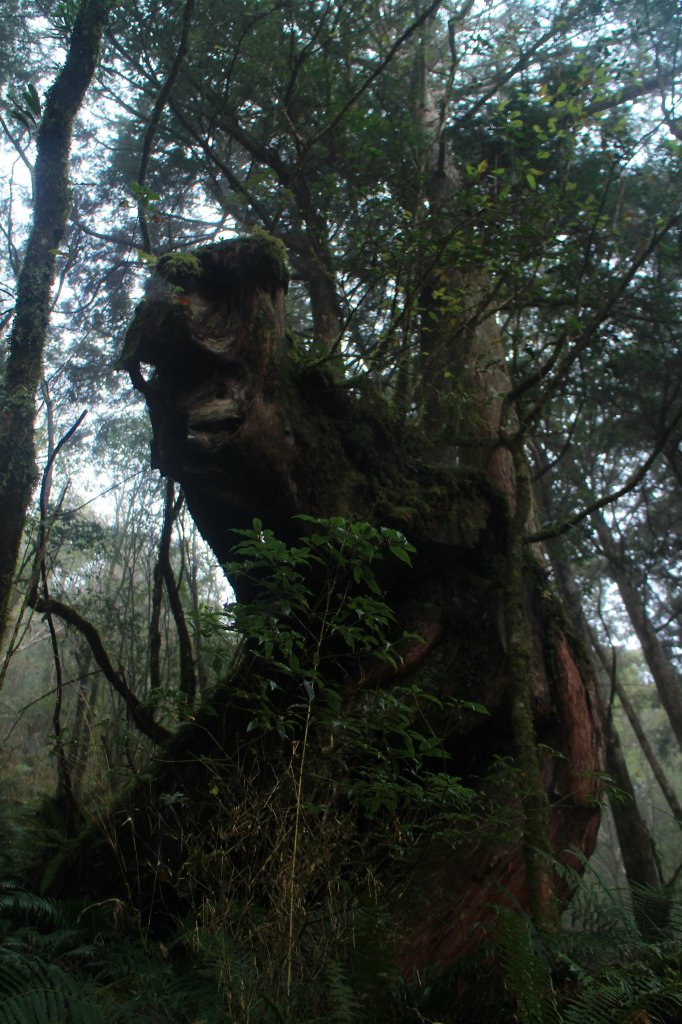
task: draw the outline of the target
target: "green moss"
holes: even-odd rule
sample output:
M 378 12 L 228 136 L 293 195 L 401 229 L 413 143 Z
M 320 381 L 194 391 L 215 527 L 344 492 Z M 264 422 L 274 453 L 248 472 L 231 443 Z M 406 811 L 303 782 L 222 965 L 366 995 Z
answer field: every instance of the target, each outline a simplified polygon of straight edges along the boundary
M 404 466 L 395 466 L 392 474 L 384 465 L 380 470 L 380 499 L 377 508 L 377 517 L 398 526 L 413 537 L 462 549 L 472 549 L 490 539 L 491 553 L 496 546 L 494 537 L 502 538 L 505 531 L 506 506 L 480 472 L 460 467 L 445 468 L 432 466 L 425 462 L 415 465 L 409 458 Z
M 187 253 L 173 252 L 162 256 L 158 261 L 156 268 L 157 272 L 163 277 L 168 279 L 175 278 L 179 275 L 186 277 L 198 277 L 201 273 L 202 269 L 200 261 L 195 253 Z
M 251 233 L 251 240 L 257 242 L 263 253 L 273 265 L 277 279 L 288 285 L 290 270 L 287 250 L 282 240 L 275 237 L 259 226 L 255 226 Z

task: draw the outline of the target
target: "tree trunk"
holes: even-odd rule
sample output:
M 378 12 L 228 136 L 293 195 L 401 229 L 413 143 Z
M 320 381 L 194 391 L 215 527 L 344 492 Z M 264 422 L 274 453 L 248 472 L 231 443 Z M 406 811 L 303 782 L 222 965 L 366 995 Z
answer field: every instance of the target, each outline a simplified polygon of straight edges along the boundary
M 606 768 L 618 791 L 610 803 L 631 896 L 633 912 L 638 929 L 644 938 L 655 938 L 666 925 L 670 907 L 671 893 L 666 893 L 653 838 L 644 819 L 638 809 L 635 792 L 612 715 L 612 709 L 602 695 L 603 721 L 606 740 Z
M 524 445 L 524 435 L 506 401 L 512 387 L 496 320 L 489 274 L 471 258 L 464 265 L 457 247 L 455 208 L 462 188 L 461 175 L 442 138 L 444 121 L 428 83 L 427 62 L 433 23 L 423 29 L 413 71 L 415 118 L 423 130 L 424 144 L 421 173 L 426 189 L 416 215 L 428 244 L 419 275 L 421 281 L 419 346 L 421 367 L 417 396 L 421 427 L 434 446 L 440 444 L 446 464 L 474 469 L 504 497 L 509 517 L 504 557 L 502 617 L 504 632 L 512 742 L 516 767 L 526 780 L 522 797 L 522 841 L 530 916 L 537 929 L 553 931 L 558 923 L 551 864 L 549 799 L 542 778 L 533 713 L 535 674 L 532 651 L 532 633 L 524 602 L 526 563 L 535 556 L 525 546 L 526 525 L 534 518 L 534 501 Z
M 84 0 L 79 8 L 71 35 L 66 62 L 47 95 L 44 112 L 38 132 L 34 178 L 34 204 L 33 221 L 18 281 L 14 321 L 10 337 L 7 361 L 0 385 L 0 587 L 0 643 L 6 631 L 9 599 L 28 506 L 37 480 L 34 453 L 35 399 L 42 372 L 42 362 L 48 327 L 50 299 L 57 257 L 69 212 L 68 161 L 73 123 L 94 73 L 109 6 L 107 0 Z
M 625 554 L 615 542 L 601 513 L 597 512 L 592 516 L 602 549 L 607 560 L 609 574 L 616 584 L 631 622 L 639 641 L 648 666 L 678 743 L 682 746 L 682 687 L 680 680 L 661 643 L 647 612 L 645 603 L 633 582 Z
M 673 815 L 678 823 L 682 828 L 682 807 L 658 757 L 655 752 L 636 711 L 617 675 L 615 673 L 612 678 L 613 688 L 623 708 L 644 755 Z M 604 654 L 600 650 L 601 655 L 605 663 Z
M 78 685 L 74 723 L 71 734 L 69 759 L 72 767 L 72 788 L 75 801 L 79 804 L 83 780 L 87 768 L 92 736 L 92 716 L 95 702 L 92 698 L 93 686 L 88 687 L 88 679 L 92 662 L 92 652 L 89 647 L 78 645 L 73 653 L 76 664 Z
M 422 843 L 409 871 L 395 859 L 367 866 L 394 895 L 395 958 L 407 969 L 430 963 L 451 963 L 497 927 L 496 903 L 528 905 L 525 775 L 497 769 L 516 753 L 511 680 L 519 637 L 525 637 L 521 656 L 532 701 L 532 728 L 543 748 L 533 752 L 549 817 L 546 841 L 554 856 L 573 862 L 570 847 L 591 853 L 599 824 L 597 772 L 602 768 L 600 733 L 588 683 L 540 564 L 510 539 L 513 519 L 508 496 L 477 467 L 443 464 L 442 447 L 416 426 L 400 427 L 383 401 L 369 386 L 356 390 L 306 364 L 289 343 L 283 326 L 287 272 L 277 243 L 261 239 L 233 241 L 195 251 L 200 270 L 164 259 L 129 330 L 122 363 L 146 398 L 153 427 L 153 461 L 160 470 L 182 484 L 191 514 L 222 564 L 232 560 L 239 531 L 256 519 L 285 540 L 298 541 L 311 525 L 293 516 L 345 517 L 400 531 L 417 548 L 413 566 L 386 569 L 380 583 L 401 627 L 408 632 L 399 666 L 361 665 L 343 687 L 346 713 L 369 687 L 387 691 L 406 683 L 435 697 L 428 725 L 449 755 L 448 770 L 497 804 L 502 818 L 473 838 Z M 134 792 L 120 812 L 119 847 L 139 866 L 143 850 L 153 864 L 180 871 L 185 854 L 171 838 L 170 818 L 182 812 L 168 804 L 168 794 L 197 797 L 209 789 L 211 758 L 239 749 L 243 770 L 256 757 L 258 779 L 267 787 L 269 754 L 248 749 L 248 718 L 237 694 L 250 684 L 242 666 L 228 684 L 218 689 L 194 724 L 183 728 L 164 750 L 152 782 Z M 156 888 L 137 873 L 133 886 L 142 902 Z M 439 714 L 441 700 L 465 701 L 456 716 Z M 232 580 L 241 601 L 250 599 L 249 585 L 239 576 Z M 510 621 L 509 580 L 521 580 Z M 468 709 L 473 702 L 486 706 L 487 716 Z M 84 885 L 98 885 L 90 873 Z
M 609 800 L 631 897 L 634 916 L 639 931 L 644 938 L 660 936 L 660 929 L 666 925 L 670 907 L 671 893 L 665 888 L 653 838 L 638 806 L 634 789 L 612 713 L 611 700 L 611 687 L 602 652 L 598 647 L 581 607 L 577 585 L 569 564 L 558 558 L 553 560 L 554 571 L 562 597 L 586 651 L 593 652 L 594 674 L 599 683 L 598 700 L 605 739 L 605 767 L 617 790 L 616 796 Z

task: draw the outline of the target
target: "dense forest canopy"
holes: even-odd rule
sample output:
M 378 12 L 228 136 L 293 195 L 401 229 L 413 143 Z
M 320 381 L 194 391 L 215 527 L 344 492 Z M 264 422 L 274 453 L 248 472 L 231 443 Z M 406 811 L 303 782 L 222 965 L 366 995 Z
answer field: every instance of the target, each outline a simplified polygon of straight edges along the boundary
M 390 2 L 26 0 L 20 12 L 0 2 L 2 237 L 0 256 L 0 606 L 2 714 L 8 739 L 0 780 L 7 884 L 0 893 L 0 1020 L 88 1018 L 65 968 L 63 907 L 80 900 L 74 926 L 92 953 L 76 959 L 82 987 L 107 1020 L 559 1021 L 677 1019 L 681 1009 L 678 882 L 682 727 L 680 555 L 682 457 L 680 9 L 672 0 Z M 605 810 L 598 864 L 615 845 L 613 893 L 581 881 Z M 600 942 L 589 930 L 607 904 L 621 908 Z M 53 1009 L 31 1010 L 35 989 L 53 992 Z M 576 890 L 574 931 L 562 931 L 561 915 Z M 30 915 L 30 940 L 11 930 L 15 912 Z M 124 966 L 120 943 L 136 943 L 137 963 Z

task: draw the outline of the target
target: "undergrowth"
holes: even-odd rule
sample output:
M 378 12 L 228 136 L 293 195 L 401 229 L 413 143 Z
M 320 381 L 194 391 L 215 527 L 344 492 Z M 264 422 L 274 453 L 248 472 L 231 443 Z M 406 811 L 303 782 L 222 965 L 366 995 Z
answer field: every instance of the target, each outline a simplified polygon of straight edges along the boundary
M 315 977 L 309 977 L 303 964 L 297 964 L 288 999 L 258 968 L 250 948 L 237 945 L 226 920 L 222 929 L 196 921 L 179 926 L 164 944 L 126 926 L 105 934 L 102 908 L 79 908 L 30 893 L 9 882 L 0 883 L 0 1024 L 230 1024 L 450 1024 L 677 1024 L 682 1017 L 682 901 L 673 900 L 668 928 L 654 941 L 639 937 L 625 903 L 602 891 L 593 878 L 585 878 L 579 896 L 602 907 L 588 930 L 538 936 L 523 913 L 501 909 L 501 929 L 495 940 L 447 970 L 434 966 L 405 979 L 385 960 L 377 930 L 383 922 L 370 914 L 358 915 L 356 951 L 328 949 L 325 962 L 317 964 Z M 258 910 L 252 907 L 253 926 L 258 927 Z
M 554 934 L 539 933 L 522 911 L 499 908 L 497 932 L 473 954 L 445 970 L 436 964 L 407 978 L 396 969 L 396 919 L 388 912 L 429 841 L 454 847 L 475 827 L 482 843 L 486 828 L 497 837 L 510 821 L 486 808 L 451 770 L 448 752 L 429 715 L 451 720 L 461 713 L 485 715 L 483 707 L 444 699 L 413 685 L 371 686 L 367 680 L 399 665 L 401 644 L 419 639 L 401 634 L 380 586 L 381 573 L 409 565 L 413 549 L 398 532 L 335 519 L 307 521 L 311 531 L 292 549 L 257 524 L 243 535 L 233 572 L 254 594 L 248 605 L 232 607 L 230 629 L 239 629 L 254 670 L 236 697 L 248 714 L 243 746 L 221 759 L 201 761 L 205 788 L 195 820 L 186 793 L 167 794 L 157 828 L 183 853 L 174 866 L 158 865 L 182 894 L 186 911 L 156 932 L 138 916 L 133 900 L 110 899 L 90 905 L 56 902 L 11 882 L 0 883 L 0 1024 L 401 1024 L 677 1024 L 682 1017 L 682 907 L 670 892 L 664 928 L 654 924 L 643 938 L 624 902 L 588 874 L 566 879 L 579 893 L 582 925 Z M 18 850 L 28 835 L 7 816 L 0 824 L 6 840 L 0 863 L 8 878 L 18 878 Z

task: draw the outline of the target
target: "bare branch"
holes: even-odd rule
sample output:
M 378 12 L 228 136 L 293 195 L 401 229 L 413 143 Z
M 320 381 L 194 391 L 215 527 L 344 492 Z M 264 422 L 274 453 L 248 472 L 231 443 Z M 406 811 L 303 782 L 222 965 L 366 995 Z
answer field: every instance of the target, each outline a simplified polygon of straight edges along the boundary
M 54 598 L 47 599 L 36 597 L 31 603 L 36 611 L 43 614 L 54 614 L 79 631 L 88 643 L 98 666 L 112 687 L 122 698 L 130 712 L 131 719 L 140 731 L 155 742 L 160 743 L 169 738 L 171 734 L 164 727 L 157 723 L 149 711 L 131 691 L 121 676 L 112 665 L 98 631 L 95 626 L 69 605 Z
M 586 507 L 560 524 L 553 526 L 549 526 L 526 537 L 526 543 L 534 543 L 561 536 L 566 533 L 595 512 L 613 503 L 634 489 L 644 478 L 660 455 L 673 432 L 682 421 L 682 409 L 680 409 L 659 439 L 649 456 L 641 466 L 631 475 L 623 486 L 597 500 Z

